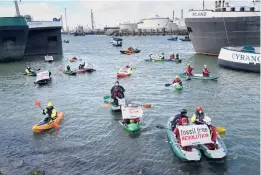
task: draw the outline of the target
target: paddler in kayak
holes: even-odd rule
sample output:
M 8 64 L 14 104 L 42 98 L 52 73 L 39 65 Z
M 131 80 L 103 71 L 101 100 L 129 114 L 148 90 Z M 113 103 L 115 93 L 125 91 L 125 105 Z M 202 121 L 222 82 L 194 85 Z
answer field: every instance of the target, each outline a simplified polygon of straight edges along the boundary
M 85 61 L 84 63 L 79 65 L 79 69 L 84 69 L 85 65 Z
M 138 118 L 134 118 L 136 119 L 123 119 L 122 122 L 124 124 L 137 123 L 141 122 L 140 121 L 140 119 Z
M 175 128 L 173 132 L 176 136 L 178 140 L 179 145 L 181 146 L 181 141 L 178 127 L 176 128 Z M 181 121 L 181 125 L 184 126 L 188 125 L 189 123 L 187 118 L 182 118 Z M 187 151 L 192 151 L 192 147 L 190 146 L 185 146 L 181 148 L 184 150 Z
M 72 70 L 68 64 L 67 67 L 65 69 L 66 72 L 72 72 Z
M 204 116 L 205 116 L 201 106 L 197 106 L 196 109 L 196 111 L 193 115 L 191 119 L 191 123 L 196 124 L 197 125 L 204 124 Z
M 43 109 L 42 113 L 45 115 L 47 114 L 49 116 L 45 118 L 42 124 L 48 123 L 50 120 L 55 120 L 57 116 L 57 113 L 55 109 L 52 104 L 52 103 L 49 102 L 46 109 Z
M 186 74 L 186 75 L 191 76 L 193 76 L 192 71 L 193 70 L 195 69 L 191 67 L 189 63 L 188 66 L 185 70 Z
M 174 59 L 179 60 L 179 54 L 177 52 L 176 57 L 176 58 Z
M 179 115 L 178 113 L 171 121 L 172 129 L 173 132 L 174 130 L 175 129 L 177 125 L 182 125 L 182 119 L 185 118 L 188 120 L 189 120 L 187 114 L 187 110 L 186 109 L 182 109 Z
M 210 132 L 211 138 L 211 139 L 213 143 L 205 144 L 208 148 L 210 150 L 218 149 L 218 145 L 216 144 L 217 138 L 217 133 L 216 128 L 212 125 L 211 120 L 210 118 L 205 118 L 204 121 L 205 123 L 208 127 Z
M 111 98 L 115 100 L 114 101 L 113 103 L 117 106 L 118 106 L 118 100 L 117 98 L 123 99 L 125 97 L 124 94 L 125 90 L 120 84 L 119 86 L 119 81 L 116 81 L 114 86 L 112 87 L 111 92 Z
M 27 67 L 25 70 L 26 74 L 28 74 L 33 73 L 33 72 L 28 64 Z
M 210 73 L 207 68 L 207 65 L 204 65 L 204 67 L 202 71 L 203 75 L 203 77 L 209 77 L 209 73 Z
M 175 58 L 175 54 L 174 53 L 170 55 L 170 60 L 174 60 Z
M 161 54 L 160 59 L 164 60 L 165 59 L 164 54 L 163 52 L 162 55 Z
M 182 82 L 180 78 L 178 77 L 180 76 L 175 76 L 174 80 L 173 80 L 172 84 L 177 83 L 179 83 L 182 87 Z

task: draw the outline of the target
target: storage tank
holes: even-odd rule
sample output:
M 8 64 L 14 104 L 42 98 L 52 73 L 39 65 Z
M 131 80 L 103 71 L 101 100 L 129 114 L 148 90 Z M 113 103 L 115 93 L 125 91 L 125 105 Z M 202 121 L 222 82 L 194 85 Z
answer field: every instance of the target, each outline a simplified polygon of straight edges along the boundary
M 121 23 L 119 24 L 120 30 L 127 30 L 132 31 L 136 30 L 138 26 L 137 23 Z
M 145 30 L 143 29 L 150 30 L 155 30 L 159 29 L 160 30 L 164 28 L 167 28 L 167 26 L 170 20 L 169 18 L 165 18 L 156 16 L 157 17 L 151 18 L 143 19 L 139 22 L 138 23 L 138 29 Z

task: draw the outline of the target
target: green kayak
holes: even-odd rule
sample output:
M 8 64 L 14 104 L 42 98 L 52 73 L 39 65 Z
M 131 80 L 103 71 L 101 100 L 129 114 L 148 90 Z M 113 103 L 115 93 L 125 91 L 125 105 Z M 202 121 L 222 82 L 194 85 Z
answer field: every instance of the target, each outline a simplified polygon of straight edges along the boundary
M 206 157 L 213 159 L 219 159 L 223 158 L 227 156 L 227 149 L 223 141 L 219 135 L 217 133 L 217 140 L 218 148 L 214 150 L 209 150 L 207 146 L 203 145 L 198 145 L 199 149 L 201 149 Z
M 182 90 L 183 89 L 183 85 L 182 87 L 179 83 L 174 83 L 173 86 L 174 90 Z
M 133 134 L 131 133 L 136 133 L 140 131 L 141 130 L 140 125 L 141 124 L 137 123 L 124 124 L 120 121 L 124 128 L 127 132 Z
M 183 61 L 179 59 L 178 60 L 176 59 L 172 60 L 168 59 L 145 59 L 145 61 L 150 62 L 173 62 L 180 63 Z
M 199 161 L 201 158 L 201 154 L 199 150 L 195 148 L 192 148 L 192 151 L 187 151 L 183 150 L 179 144 L 178 145 L 178 141 L 176 137 L 176 136 L 171 129 L 171 125 L 170 118 L 167 124 L 167 133 L 170 145 L 173 151 L 177 157 L 184 161 Z
M 195 74 L 192 76 L 187 76 L 186 73 L 182 73 L 181 75 L 180 73 L 180 77 L 184 78 L 188 79 L 186 78 L 194 79 L 209 80 L 216 80 L 220 77 L 208 76 L 210 77 L 203 77 L 203 75 L 201 74 Z

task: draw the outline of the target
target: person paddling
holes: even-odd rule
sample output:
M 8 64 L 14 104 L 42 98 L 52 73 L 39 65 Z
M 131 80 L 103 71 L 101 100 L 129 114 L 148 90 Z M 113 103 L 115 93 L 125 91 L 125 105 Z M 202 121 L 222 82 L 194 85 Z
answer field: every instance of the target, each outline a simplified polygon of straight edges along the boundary
M 217 132 L 215 126 L 212 125 L 211 120 L 210 118 L 206 118 L 205 117 L 204 122 L 208 127 L 210 132 L 211 138 L 211 139 L 213 143 L 204 144 L 209 148 L 207 149 L 211 150 L 218 149 L 218 146 L 216 142 L 217 142 Z
M 43 109 L 42 113 L 45 115 L 47 114 L 48 115 L 44 120 L 45 123 L 47 123 L 51 120 L 55 120 L 57 116 L 57 113 L 55 109 L 52 104 L 52 103 L 49 102 L 46 109 Z
M 174 59 L 179 60 L 179 54 L 177 52 L 176 57 L 176 58 Z
M 204 113 L 201 106 L 197 106 L 196 109 L 196 111 L 193 115 L 191 119 L 191 123 L 193 123 L 197 125 L 204 124 L 204 120 L 203 122 L 205 114 Z
M 174 80 L 173 80 L 172 84 L 177 83 L 179 83 L 182 87 L 182 82 L 180 78 L 178 77 L 180 76 L 175 76 Z
M 177 125 L 182 125 L 182 121 L 181 123 L 182 118 L 186 118 L 188 121 L 187 110 L 186 109 L 182 109 L 179 115 L 178 113 L 171 121 L 172 129 L 173 132 L 174 130 L 175 129 Z
M 26 73 L 29 74 L 33 72 L 28 64 L 27 67 L 25 70 Z
M 185 70 L 186 74 L 186 75 L 191 76 L 193 76 L 192 71 L 193 70 L 195 69 L 191 67 L 189 63 L 188 66 Z
M 181 145 L 181 141 L 178 126 L 173 132 L 176 136 L 178 140 L 179 145 Z M 182 118 L 181 123 L 182 126 L 187 126 L 189 123 L 187 118 Z M 185 146 L 181 148 L 184 150 L 187 151 L 192 151 L 192 147 L 190 146 Z
M 68 64 L 67 67 L 65 69 L 66 72 L 72 72 L 72 70 Z
M 174 60 L 175 58 L 175 54 L 174 53 L 170 55 L 170 60 Z
M 207 68 L 207 65 L 204 65 L 204 67 L 202 71 L 203 75 L 203 77 L 209 77 L 209 73 L 210 73 Z
M 112 87 L 111 92 L 111 98 L 115 101 L 113 102 L 117 107 L 118 105 L 118 100 L 117 98 L 123 99 L 125 97 L 124 94 L 125 90 L 120 84 L 119 86 L 119 81 L 116 81 L 114 86 Z

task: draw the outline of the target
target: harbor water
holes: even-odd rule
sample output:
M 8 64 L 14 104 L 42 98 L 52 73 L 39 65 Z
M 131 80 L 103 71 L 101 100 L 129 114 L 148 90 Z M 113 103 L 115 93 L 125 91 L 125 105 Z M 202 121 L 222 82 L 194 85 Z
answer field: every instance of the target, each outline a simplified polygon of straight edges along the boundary
M 260 144 L 260 74 L 242 72 L 225 69 L 218 66 L 216 57 L 204 56 L 195 54 L 191 42 L 169 41 L 164 36 L 123 37 L 123 48 L 117 48 L 110 45 L 110 36 L 88 36 L 82 37 L 64 36 L 62 40 L 70 40 L 69 44 L 63 44 L 64 55 L 54 55 L 54 63 L 45 63 L 43 56 L 25 58 L 21 61 L 0 64 L 0 124 L 0 171 L 5 175 L 20 175 L 27 174 L 34 170 L 44 170 L 46 175 L 134 175 L 138 174 L 147 175 L 196 175 L 207 175 L 240 174 L 256 175 L 261 173 L 259 168 Z M 200 162 L 181 162 L 172 151 L 167 139 L 166 130 L 156 128 L 157 124 L 166 125 L 168 118 L 179 113 L 181 109 L 186 108 L 191 118 L 197 105 L 201 105 L 216 126 L 226 127 L 226 135 L 223 139 L 228 151 L 227 159 L 217 160 L 210 160 L 204 157 Z M 112 113 L 109 108 L 103 107 L 103 96 L 110 95 L 110 90 L 116 80 L 117 66 L 125 66 L 129 63 L 136 68 L 132 76 L 118 80 L 126 90 L 126 97 L 128 101 L 134 101 L 153 105 L 152 109 L 145 109 L 141 133 L 133 136 L 125 132 L 119 122 L 121 115 Z M 43 108 L 50 101 L 54 104 L 55 110 L 64 112 L 65 117 L 59 132 L 51 131 L 38 135 L 33 135 L 32 126 L 44 118 L 41 109 L 34 106 L 34 100 L 40 101 Z M 205 63 L 213 76 L 219 76 L 218 81 L 207 81 L 197 80 L 183 81 L 184 87 L 183 91 L 177 93 L 170 87 L 165 87 L 165 83 L 171 83 L 175 75 L 183 72 L 188 62 L 195 68 L 194 73 L 200 73 Z M 43 86 L 34 85 L 35 77 L 21 75 L 27 65 L 44 70 L 51 70 L 54 81 L 49 85 Z M 73 68 L 77 68 L 82 61 L 93 63 L 97 70 L 91 74 L 80 74 L 76 76 L 69 76 L 59 72 L 59 68 L 63 68 L 68 64 Z M 144 62 L 150 53 L 159 54 L 163 52 L 167 58 L 172 53 L 179 53 L 180 59 L 184 59 L 181 64 L 167 62 L 163 63 Z M 139 54 L 129 55 L 120 54 L 120 49 L 126 49 L 131 46 L 142 50 Z M 74 56 L 78 58 L 78 62 L 70 63 L 67 59 Z

